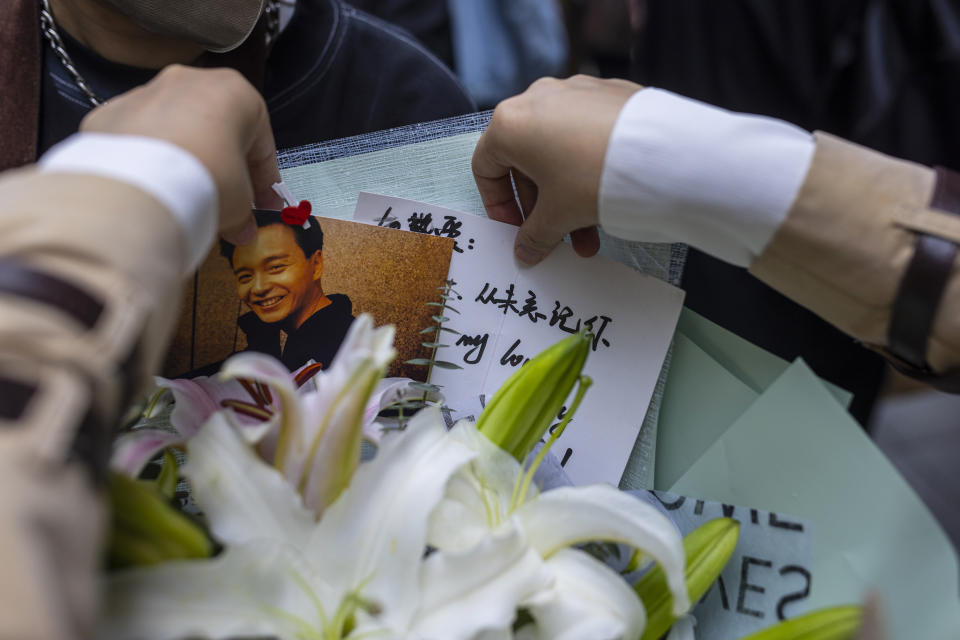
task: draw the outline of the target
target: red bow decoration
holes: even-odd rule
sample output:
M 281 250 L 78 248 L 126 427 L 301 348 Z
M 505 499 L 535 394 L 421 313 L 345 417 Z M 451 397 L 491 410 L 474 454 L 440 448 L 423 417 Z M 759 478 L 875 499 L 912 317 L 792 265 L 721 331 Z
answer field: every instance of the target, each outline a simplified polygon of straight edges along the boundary
M 296 207 L 292 206 L 284 207 L 281 212 L 281 218 L 284 223 L 291 225 L 303 225 L 309 217 L 312 210 L 310 202 L 306 200 L 302 200 Z

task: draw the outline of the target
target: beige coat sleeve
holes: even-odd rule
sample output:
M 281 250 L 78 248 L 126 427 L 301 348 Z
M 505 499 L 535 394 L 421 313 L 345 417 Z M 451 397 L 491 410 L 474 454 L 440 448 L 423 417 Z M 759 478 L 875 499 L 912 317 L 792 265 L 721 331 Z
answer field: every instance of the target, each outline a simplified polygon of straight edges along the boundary
M 924 166 L 898 160 L 823 133 L 817 133 L 815 153 L 809 171 L 787 218 L 749 272 L 859 340 L 889 355 L 889 332 L 891 315 L 906 271 L 914 255 L 919 232 L 960 243 L 960 215 L 930 207 L 936 183 L 935 171 Z M 960 266 L 956 260 L 946 268 L 946 282 L 926 345 L 926 362 L 939 375 L 960 368 Z
M 104 526 L 100 494 L 113 428 L 125 403 L 158 366 L 177 313 L 176 303 L 186 258 L 186 239 L 174 218 L 159 202 L 131 185 L 92 175 L 40 174 L 30 169 L 6 174 L 0 180 L 0 487 L 0 638 L 22 640 L 90 637 L 98 603 L 96 584 Z

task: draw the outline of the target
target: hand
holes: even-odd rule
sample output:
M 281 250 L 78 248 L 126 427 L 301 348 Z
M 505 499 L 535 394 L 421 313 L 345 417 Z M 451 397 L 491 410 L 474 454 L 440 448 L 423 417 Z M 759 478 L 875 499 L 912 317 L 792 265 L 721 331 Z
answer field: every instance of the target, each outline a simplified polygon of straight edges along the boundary
M 601 80 L 581 75 L 565 80 L 546 78 L 537 81 L 524 93 L 500 103 L 494 111 L 490 124 L 478 142 L 473 158 L 473 173 L 485 207 L 491 219 L 520 225 L 514 252 L 522 263 L 537 264 L 570 232 L 575 251 L 582 256 L 592 256 L 600 249 L 597 230 L 599 185 L 609 137 L 622 107 L 641 86 L 624 80 Z M 521 204 L 518 208 L 511 183 L 512 175 Z
M 173 143 L 194 155 L 212 173 L 219 195 L 219 227 L 226 240 L 245 245 L 255 237 L 256 228 L 251 211 L 251 202 L 262 208 L 280 208 L 281 200 L 270 187 L 280 180 L 274 140 L 266 107 L 258 92 L 237 72 L 227 69 L 197 69 L 174 65 L 164 69 L 150 82 L 111 100 L 88 114 L 81 123 L 81 131 L 149 136 Z

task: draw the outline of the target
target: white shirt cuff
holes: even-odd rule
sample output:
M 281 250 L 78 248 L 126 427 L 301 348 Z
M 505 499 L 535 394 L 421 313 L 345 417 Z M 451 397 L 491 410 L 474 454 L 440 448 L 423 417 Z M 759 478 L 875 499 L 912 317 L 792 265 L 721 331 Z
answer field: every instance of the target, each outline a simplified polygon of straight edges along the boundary
M 683 242 L 736 265 L 747 267 L 760 255 L 789 211 L 807 173 L 815 147 L 811 134 L 786 122 L 766 117 L 734 113 L 658 89 L 643 89 L 631 97 L 622 110 L 610 137 L 599 193 L 599 222 L 608 233 L 628 239 L 655 242 Z
M 95 133 L 90 132 L 73 135 L 49 150 L 37 163 L 42 172 L 82 173 L 99 175 L 127 183 L 151 195 L 165 206 L 182 226 L 187 243 L 187 273 L 193 272 L 205 258 L 216 236 L 218 219 L 218 195 L 213 177 L 204 165 L 191 154 L 178 146 L 162 140 L 142 136 Z

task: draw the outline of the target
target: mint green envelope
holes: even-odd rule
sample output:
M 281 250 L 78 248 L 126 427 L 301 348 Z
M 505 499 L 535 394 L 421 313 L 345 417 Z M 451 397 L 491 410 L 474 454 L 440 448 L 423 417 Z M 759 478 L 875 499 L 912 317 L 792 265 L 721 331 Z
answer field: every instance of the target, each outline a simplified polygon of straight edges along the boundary
M 654 489 L 668 490 L 693 462 L 698 459 L 753 402 L 770 385 L 790 366 L 788 362 L 748 342 L 684 307 L 675 336 L 671 367 L 660 411 L 654 472 Z M 837 386 L 821 381 L 845 407 L 853 396 Z
M 674 493 L 791 514 L 812 521 L 814 530 L 814 559 L 810 607 L 861 602 L 869 589 L 876 589 L 882 594 L 890 625 L 890 638 L 956 639 L 960 634 L 960 600 L 956 554 L 940 526 L 901 476 L 804 363 L 798 360 L 778 378 L 726 432 L 691 466 L 669 490 Z
M 654 489 L 667 490 L 726 430 L 755 401 L 759 394 L 725 368 L 679 330 L 674 337 L 671 367 L 661 404 L 654 471 Z M 686 308 L 680 317 L 687 314 Z
M 789 362 L 770 353 L 684 307 L 679 321 L 677 332 L 681 333 L 691 340 L 728 371 L 758 393 L 762 392 L 790 366 Z M 826 381 L 821 381 L 844 407 L 848 407 L 852 398 L 851 393 Z

